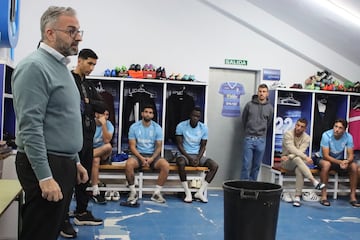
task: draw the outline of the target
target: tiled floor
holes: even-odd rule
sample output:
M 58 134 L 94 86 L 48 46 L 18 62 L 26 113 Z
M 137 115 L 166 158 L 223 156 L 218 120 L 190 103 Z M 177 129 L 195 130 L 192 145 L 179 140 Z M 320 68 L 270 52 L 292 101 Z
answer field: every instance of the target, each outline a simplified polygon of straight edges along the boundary
M 118 202 L 109 202 L 105 205 L 98 205 L 90 203 L 89 208 L 95 216 L 104 218 L 104 224 L 100 226 L 76 226 L 78 233 L 77 239 L 82 240 L 96 239 L 129 240 L 177 240 L 224 239 L 224 234 L 223 199 L 224 195 L 222 190 L 211 190 L 209 193 L 209 203 L 205 204 L 198 202 L 194 202 L 190 204 L 183 203 L 180 198 L 174 195 L 166 195 L 167 204 L 157 204 L 150 201 L 150 195 L 146 195 L 140 202 L 140 208 L 133 208 L 120 206 Z M 348 198 L 344 197 L 335 201 L 331 201 L 331 207 L 325 207 L 316 202 L 304 202 L 300 208 L 295 208 L 290 203 L 281 202 L 280 205 L 276 239 L 281 240 L 313 239 L 318 240 L 354 240 L 360 238 L 360 209 L 353 208 L 348 202 Z M 254 226 L 254 229 L 260 231 L 264 226 Z M 122 200 L 126 199 L 126 196 L 122 196 Z M 242 226 L 238 226 L 240 231 Z

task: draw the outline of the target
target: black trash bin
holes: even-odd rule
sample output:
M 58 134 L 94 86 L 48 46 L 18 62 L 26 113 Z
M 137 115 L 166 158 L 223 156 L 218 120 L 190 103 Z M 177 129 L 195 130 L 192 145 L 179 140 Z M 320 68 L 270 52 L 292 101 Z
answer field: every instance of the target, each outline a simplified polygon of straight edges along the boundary
M 275 240 L 280 200 L 282 189 L 281 185 L 263 182 L 230 180 L 223 183 L 224 195 L 224 240 Z

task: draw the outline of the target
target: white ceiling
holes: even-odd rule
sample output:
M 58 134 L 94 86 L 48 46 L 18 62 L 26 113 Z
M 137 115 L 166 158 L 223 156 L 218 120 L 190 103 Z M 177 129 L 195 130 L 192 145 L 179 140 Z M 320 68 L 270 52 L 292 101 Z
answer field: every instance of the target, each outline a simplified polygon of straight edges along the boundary
M 358 24 L 355 24 L 326 8 L 318 4 L 319 0 L 247 0 L 247 1 L 300 31 L 329 48 L 341 55 L 345 58 L 360 66 L 360 18 Z M 345 5 L 360 16 L 360 0 L 329 0 L 333 2 L 340 2 Z

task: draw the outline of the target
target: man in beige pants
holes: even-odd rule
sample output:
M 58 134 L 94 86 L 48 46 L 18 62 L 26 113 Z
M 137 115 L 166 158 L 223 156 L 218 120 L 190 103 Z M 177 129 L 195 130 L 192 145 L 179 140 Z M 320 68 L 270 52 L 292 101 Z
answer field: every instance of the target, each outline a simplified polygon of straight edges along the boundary
M 315 179 L 307 165 L 314 164 L 311 158 L 304 153 L 309 146 L 310 141 L 310 137 L 305 131 L 308 123 L 305 118 L 301 118 L 297 120 L 297 121 L 294 129 L 286 132 L 283 137 L 282 149 L 281 166 L 285 169 L 291 171 L 295 171 L 296 177 L 296 182 L 295 197 L 293 202 L 293 206 L 300 207 L 300 197 L 302 193 L 302 189 L 304 185 L 304 176 L 310 180 L 314 184 L 315 189 L 320 190 L 324 188 L 325 184 L 321 183 Z

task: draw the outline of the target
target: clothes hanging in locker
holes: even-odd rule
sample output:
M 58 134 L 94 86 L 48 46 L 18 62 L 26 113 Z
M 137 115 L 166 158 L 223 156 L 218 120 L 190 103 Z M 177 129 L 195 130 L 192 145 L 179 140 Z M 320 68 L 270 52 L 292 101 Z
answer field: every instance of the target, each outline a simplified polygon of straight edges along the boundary
M 110 120 L 115 127 L 115 111 L 114 102 L 114 98 L 112 94 L 106 91 L 102 91 L 104 92 L 100 92 L 100 94 L 103 98 L 108 108 L 109 112 L 109 122 Z
M 141 112 L 144 106 L 148 104 L 152 105 L 154 110 L 154 116 L 153 121 L 158 122 L 158 115 L 155 102 L 155 98 L 151 97 L 155 95 L 148 94 L 147 92 L 133 92 L 132 94 L 127 96 L 125 100 L 125 103 L 123 111 L 123 121 L 122 134 L 123 136 L 128 134 L 129 129 L 132 123 L 134 123 L 136 119 L 141 119 Z M 136 114 L 137 116 L 134 115 Z
M 194 98 L 185 92 L 181 93 L 183 94 L 178 94 L 178 92 L 177 92 L 170 95 L 167 100 L 166 107 L 166 121 L 165 140 L 175 142 L 175 133 L 176 127 L 178 123 L 189 118 L 192 110 L 193 109 L 195 105 Z
M 352 105 L 350 109 L 349 116 L 349 125 L 348 129 L 349 133 L 353 136 L 354 148 L 354 150 L 360 150 L 360 110 L 359 99 L 356 99 Z
M 325 98 L 322 98 L 322 96 L 318 96 L 315 102 L 314 117 L 313 138 L 312 145 L 312 149 L 319 150 L 320 148 L 320 143 L 322 135 L 323 132 L 327 130 L 332 129 L 335 121 L 337 117 L 338 101 L 335 97 L 327 97 L 325 102 Z M 326 104 L 325 109 L 321 108 L 322 107 L 318 106 L 322 104 Z

